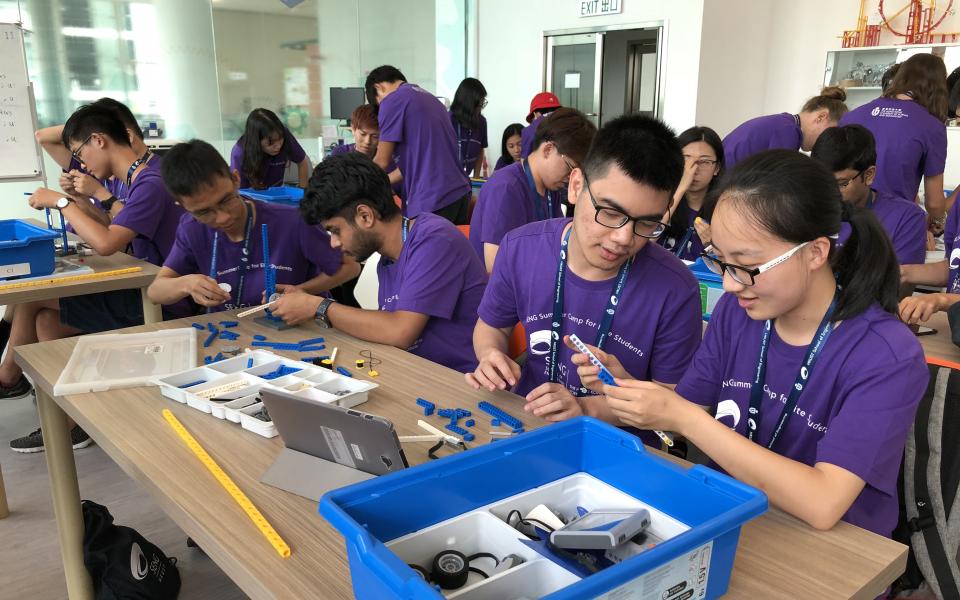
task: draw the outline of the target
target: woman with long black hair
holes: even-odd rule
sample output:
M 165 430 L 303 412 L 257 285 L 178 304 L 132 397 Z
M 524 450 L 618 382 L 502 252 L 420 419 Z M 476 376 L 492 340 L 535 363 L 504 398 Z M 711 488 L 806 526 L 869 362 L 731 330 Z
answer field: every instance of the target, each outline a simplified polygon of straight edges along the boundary
M 487 123 L 481 112 L 487 103 L 487 91 L 479 80 L 467 77 L 461 82 L 456 91 L 449 112 L 454 131 L 457 139 L 458 161 L 465 174 L 475 177 L 483 177 L 484 149 L 488 147 Z
M 299 167 L 298 178 L 298 187 L 305 187 L 309 177 L 309 162 L 303 149 L 273 111 L 263 108 L 256 108 L 247 117 L 244 135 L 237 141 L 231 152 L 231 169 L 240 173 L 240 187 L 262 189 L 282 185 L 285 170 L 288 162 L 296 163 Z

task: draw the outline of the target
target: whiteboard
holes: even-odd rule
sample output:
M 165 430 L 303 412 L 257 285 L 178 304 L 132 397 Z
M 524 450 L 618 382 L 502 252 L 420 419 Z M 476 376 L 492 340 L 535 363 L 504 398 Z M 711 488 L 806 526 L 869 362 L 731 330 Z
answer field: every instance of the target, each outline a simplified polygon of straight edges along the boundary
M 42 159 L 39 146 L 34 136 L 37 126 L 35 107 L 25 59 L 22 27 L 18 24 L 0 23 L 0 179 L 42 179 Z

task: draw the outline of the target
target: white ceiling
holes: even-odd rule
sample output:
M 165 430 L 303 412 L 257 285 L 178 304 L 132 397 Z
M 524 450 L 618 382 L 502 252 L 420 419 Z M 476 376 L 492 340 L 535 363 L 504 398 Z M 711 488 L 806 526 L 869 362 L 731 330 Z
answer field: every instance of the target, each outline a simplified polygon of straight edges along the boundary
M 293 9 L 289 8 L 280 0 L 212 0 L 212 5 L 215 10 L 225 10 L 272 14 L 292 15 L 316 18 L 317 14 L 317 0 L 305 0 Z

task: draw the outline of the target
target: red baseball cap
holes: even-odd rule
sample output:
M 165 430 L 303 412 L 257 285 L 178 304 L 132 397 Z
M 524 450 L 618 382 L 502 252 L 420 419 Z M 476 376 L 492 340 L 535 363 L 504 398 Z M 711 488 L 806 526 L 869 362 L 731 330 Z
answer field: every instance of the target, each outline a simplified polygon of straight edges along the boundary
M 535 95 L 531 101 L 530 106 L 530 111 L 525 120 L 529 123 L 533 120 L 533 112 L 543 109 L 554 109 L 559 108 L 562 106 L 557 96 L 550 92 L 542 92 Z

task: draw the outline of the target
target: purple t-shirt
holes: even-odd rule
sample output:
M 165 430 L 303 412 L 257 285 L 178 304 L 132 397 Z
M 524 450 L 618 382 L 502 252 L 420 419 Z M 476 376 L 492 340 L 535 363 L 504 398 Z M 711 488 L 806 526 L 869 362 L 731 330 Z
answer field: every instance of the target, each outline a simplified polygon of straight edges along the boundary
M 523 128 L 521 132 L 521 158 L 524 159 L 534 150 L 533 145 L 537 128 L 544 117 L 538 117 L 532 121 L 529 125 Z
M 495 165 L 494 171 L 498 170 L 505 167 L 515 163 L 511 155 L 507 154 L 499 157 Z
M 674 383 L 680 380 L 699 343 L 702 327 L 699 288 L 689 269 L 679 260 L 657 244 L 647 243 L 635 256 L 604 350 L 617 356 L 628 372 L 638 379 Z M 514 392 L 522 396 L 549 380 L 549 360 L 554 290 L 563 231 L 570 219 L 553 219 L 529 224 L 512 231 L 503 238 L 491 278 L 479 310 L 479 317 L 490 326 L 498 328 L 511 327 L 520 322 L 525 328 L 528 340 L 528 355 Z M 585 343 L 594 344 L 599 326 L 616 280 L 590 281 L 580 278 L 568 268 L 565 275 L 562 334 L 576 333 Z M 571 358 L 574 353 L 561 343 L 559 350 L 558 381 L 575 394 L 582 388 Z
M 452 112 L 449 112 L 451 124 L 454 129 L 457 143 L 458 161 L 465 173 L 472 172 L 476 162 L 482 150 L 488 147 L 487 130 L 487 121 L 481 114 L 479 128 L 473 129 L 462 126 L 457 120 Z
M 164 185 L 158 169 L 146 168 L 139 173 L 133 181 L 123 207 L 112 220 L 112 224 L 128 228 L 137 234 L 131 243 L 134 256 L 159 266 L 163 264 L 174 243 L 180 218 L 185 212 L 181 206 L 176 203 Z
M 338 144 L 331 149 L 330 156 L 334 156 L 346 154 L 356 151 L 355 143 L 350 144 Z M 402 181 L 392 185 L 393 192 L 402 198 L 403 185 Z M 395 168 L 399 168 L 399 160 L 395 153 L 392 158 L 393 162 Z
M 261 304 L 264 290 L 263 247 L 260 227 L 267 223 L 270 249 L 270 262 L 275 268 L 277 283 L 298 285 L 322 273 L 333 276 L 341 267 L 341 253 L 330 246 L 329 236 L 321 227 L 308 225 L 301 219 L 296 207 L 249 200 L 256 207 L 249 245 L 249 262 L 244 270 L 242 259 L 244 243 L 231 241 L 222 231 L 217 238 L 217 281 L 231 285 L 231 300 L 220 306 L 217 310 L 229 310 L 240 307 Z M 198 221 L 188 214 L 183 214 L 174 245 L 164 265 L 180 275 L 199 274 L 209 275 L 214 238 L 217 230 Z M 245 273 L 242 297 L 237 299 L 241 273 Z
M 430 317 L 420 337 L 407 350 L 416 355 L 464 373 L 473 371 L 477 364 L 471 342 L 477 318 L 477 310 L 487 282 L 486 271 L 461 232 L 446 219 L 429 213 L 422 213 L 413 223 L 397 261 L 391 262 L 381 259 L 378 268 L 379 289 L 378 294 L 380 310 L 417 312 Z
M 563 217 L 561 202 L 554 192 L 546 192 L 552 200 L 553 212 L 548 214 L 548 205 L 545 198 L 539 196 L 530 188 L 522 162 L 516 162 L 494 173 L 481 188 L 478 200 L 472 214 L 470 225 L 470 242 L 483 263 L 484 258 L 483 243 L 499 245 L 506 234 L 516 228 L 538 220 Z
M 877 154 L 877 172 L 872 188 L 912 201 L 917 195 L 922 177 L 936 176 L 944 173 L 947 149 L 946 126 L 916 102 L 881 97 L 846 113 L 840 120 L 840 125 L 860 124 L 870 130 L 875 137 Z
M 125 201 L 129 193 L 125 180 L 114 177 L 103 180 L 99 180 L 101 184 L 113 196 L 118 200 Z M 155 154 L 151 154 L 146 164 L 145 170 L 152 170 L 159 174 L 161 170 L 162 156 Z M 71 157 L 71 161 L 66 172 L 74 170 L 78 170 L 89 175 L 89 173 L 75 158 Z M 91 198 L 91 203 L 94 207 L 104 212 L 97 199 Z M 75 232 L 71 224 L 67 224 L 67 232 Z
M 898 518 L 897 476 L 907 436 L 929 378 L 921 346 L 907 326 L 875 304 L 859 315 L 845 320 L 830 335 L 794 411 L 774 448 L 777 453 L 807 465 L 824 462 L 843 468 L 866 481 L 866 486 L 842 519 L 889 538 Z M 744 435 L 764 322 L 750 319 L 732 294 L 725 294 L 715 307 L 705 338 L 676 391 L 689 401 L 714 408 L 717 419 Z M 801 367 L 807 348 L 787 345 L 773 330 L 770 345 L 757 442 L 766 446 Z
M 397 144 L 400 170 L 403 175 L 404 214 L 412 218 L 424 213 L 441 210 L 470 193 L 470 182 L 458 163 L 456 137 L 446 110 L 441 102 L 430 93 L 415 85 L 404 83 L 383 99 L 378 110 L 380 140 Z
M 265 155 L 260 165 L 261 180 L 264 187 L 273 187 L 282 185 L 285 171 L 288 162 L 301 163 L 306 157 L 305 151 L 290 132 L 284 129 L 285 140 L 278 155 L 274 156 Z M 230 163 L 231 169 L 240 172 L 240 187 L 245 188 L 251 187 L 251 182 L 243 170 L 244 151 L 243 146 L 245 138 L 241 137 L 232 148 Z
M 949 273 L 946 291 L 949 293 L 960 294 L 960 202 L 955 202 L 948 212 L 948 217 L 945 224 L 943 237 L 945 249 L 945 259 L 948 261 Z
M 788 113 L 782 113 L 757 117 L 741 124 L 723 139 L 725 165 L 727 169 L 734 167 L 737 163 L 759 152 L 771 149 L 782 149 L 799 150 L 802 144 L 802 133 L 795 115 Z
M 924 264 L 926 256 L 926 236 L 927 228 L 926 213 L 913 202 L 882 192 L 876 192 L 872 203 L 869 207 L 884 227 L 893 245 L 899 264 Z M 850 223 L 844 222 L 841 226 L 837 246 L 841 248 L 851 234 Z
M 699 215 L 699 211 L 688 209 L 689 214 L 687 227 L 677 236 L 669 236 L 665 233 L 658 241 L 659 244 L 671 251 L 674 255 L 683 260 L 690 261 L 696 261 L 700 256 L 704 248 L 704 246 L 694 226 L 694 222 Z M 678 250 L 677 245 L 682 243 L 683 247 Z

